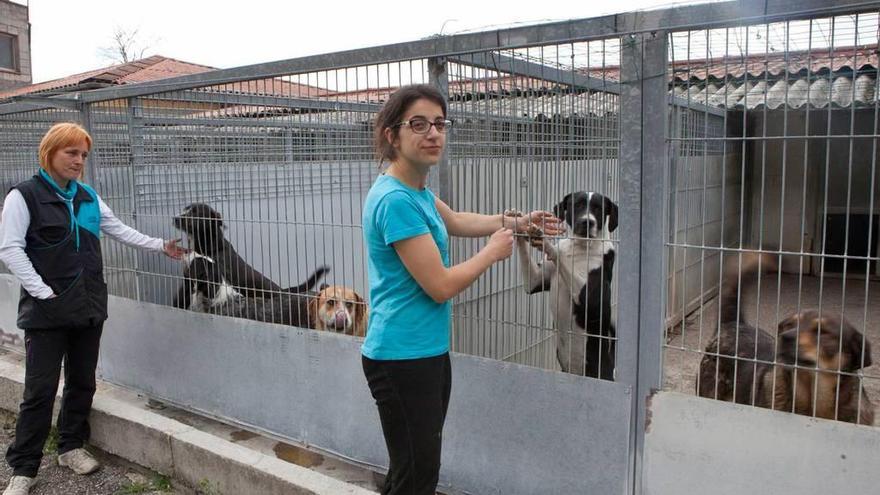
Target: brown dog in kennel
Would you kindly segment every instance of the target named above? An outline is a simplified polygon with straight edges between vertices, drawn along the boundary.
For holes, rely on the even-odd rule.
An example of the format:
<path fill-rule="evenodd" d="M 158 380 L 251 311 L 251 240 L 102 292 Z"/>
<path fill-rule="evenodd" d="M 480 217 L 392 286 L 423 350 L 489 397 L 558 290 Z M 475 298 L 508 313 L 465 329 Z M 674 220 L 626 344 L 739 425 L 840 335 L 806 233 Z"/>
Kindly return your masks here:
<path fill-rule="evenodd" d="M 742 309 L 736 307 L 741 281 L 753 281 L 761 271 L 776 270 L 775 260 L 770 256 L 745 253 L 741 261 L 730 259 L 724 269 L 719 299 L 720 325 L 718 335 L 706 346 L 699 370 L 697 392 L 700 396 L 811 416 L 869 425 L 874 423 L 874 406 L 861 386 L 858 370 L 872 364 L 870 342 L 845 319 L 821 314 L 815 310 L 806 310 L 788 317 L 779 323 L 776 339 L 768 331 L 746 323 Z"/>
<path fill-rule="evenodd" d="M 312 328 L 322 330 L 363 337 L 366 333 L 368 318 L 368 310 L 367 305 L 362 296 L 349 287 L 338 285 L 329 285 L 323 284 L 316 295 L 311 301 L 309 307 L 309 313 L 312 320 Z"/>

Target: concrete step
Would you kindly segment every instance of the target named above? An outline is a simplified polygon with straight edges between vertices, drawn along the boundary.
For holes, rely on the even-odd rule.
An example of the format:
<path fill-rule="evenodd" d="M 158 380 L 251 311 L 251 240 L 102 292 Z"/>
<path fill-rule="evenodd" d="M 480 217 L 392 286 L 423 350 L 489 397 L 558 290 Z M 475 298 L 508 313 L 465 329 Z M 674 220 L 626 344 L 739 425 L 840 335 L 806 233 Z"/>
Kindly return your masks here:
<path fill-rule="evenodd" d="M 133 392 L 99 381 L 90 420 L 92 431 L 91 444 L 97 448 L 185 483 L 193 488 L 217 495 L 270 494 L 363 495 L 374 493 L 374 475 L 367 470 L 300 446 L 282 442 L 236 427 L 227 425 L 172 407 L 156 410 L 147 407 L 147 400 Z M 24 369 L 22 356 L 5 351 L 0 353 L 0 408 L 17 413 L 23 390 Z"/>

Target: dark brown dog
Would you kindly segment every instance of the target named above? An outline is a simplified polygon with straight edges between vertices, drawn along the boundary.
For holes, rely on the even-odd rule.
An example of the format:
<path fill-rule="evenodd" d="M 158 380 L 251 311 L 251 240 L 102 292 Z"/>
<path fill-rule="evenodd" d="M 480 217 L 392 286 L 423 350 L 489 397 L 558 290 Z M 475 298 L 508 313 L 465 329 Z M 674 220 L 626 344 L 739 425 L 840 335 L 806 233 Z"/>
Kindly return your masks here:
<path fill-rule="evenodd" d="M 789 317 L 779 323 L 777 361 L 783 363 L 775 367 L 775 390 L 772 396 L 769 392 L 774 390 L 770 372 L 764 376 L 764 393 L 758 405 L 805 415 L 869 425 L 874 423 L 874 406 L 860 385 L 860 378 L 853 373 L 872 364 L 870 342 L 846 320 L 824 315 L 815 310 L 807 310 Z"/>
<path fill-rule="evenodd" d="M 869 425 L 874 423 L 874 407 L 860 386 L 860 379 L 852 374 L 859 369 L 871 365 L 870 343 L 848 321 L 822 315 L 812 309 L 790 316 L 778 324 L 778 341 L 768 331 L 746 324 L 742 310 L 737 308 L 740 280 L 751 281 L 762 269 L 775 270 L 775 263 L 772 257 L 744 253 L 741 266 L 737 259 L 731 259 L 725 266 L 719 298 L 720 326 L 718 335 L 707 345 L 699 370 L 697 391 L 700 396 L 811 416 Z"/>
<path fill-rule="evenodd" d="M 770 257 L 745 252 L 741 258 L 736 255 L 728 255 L 723 269 L 719 297 L 719 331 L 706 348 L 700 366 L 697 391 L 699 396 L 745 404 L 755 404 L 755 385 L 760 386 L 762 377 L 769 369 L 774 361 L 775 344 L 772 335 L 767 331 L 748 324 L 744 312 L 738 303 L 741 281 L 748 284 L 754 283 L 761 272 L 775 269 L 775 261 Z"/>

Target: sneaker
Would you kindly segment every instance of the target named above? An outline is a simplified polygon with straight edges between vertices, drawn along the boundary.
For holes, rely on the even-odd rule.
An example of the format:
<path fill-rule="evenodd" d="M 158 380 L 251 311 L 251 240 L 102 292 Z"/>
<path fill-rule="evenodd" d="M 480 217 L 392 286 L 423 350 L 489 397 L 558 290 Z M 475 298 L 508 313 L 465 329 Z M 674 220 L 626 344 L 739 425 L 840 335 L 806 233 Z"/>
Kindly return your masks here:
<path fill-rule="evenodd" d="M 7 486 L 2 495 L 27 495 L 35 480 L 34 478 L 25 476 L 15 475 L 11 477 Z"/>
<path fill-rule="evenodd" d="M 92 473 L 100 468 L 100 463 L 90 454 L 83 448 L 78 448 L 67 452 L 58 456 L 58 465 L 68 467 L 77 474 L 84 475 Z"/>

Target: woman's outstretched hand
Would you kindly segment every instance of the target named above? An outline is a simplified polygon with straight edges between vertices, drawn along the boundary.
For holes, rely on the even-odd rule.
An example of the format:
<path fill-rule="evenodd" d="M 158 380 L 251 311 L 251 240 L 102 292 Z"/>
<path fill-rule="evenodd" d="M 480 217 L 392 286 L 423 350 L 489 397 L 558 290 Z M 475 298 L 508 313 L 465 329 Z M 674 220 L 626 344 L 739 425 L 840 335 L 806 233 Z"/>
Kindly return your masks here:
<path fill-rule="evenodd" d="M 566 230 L 564 222 L 549 212 L 541 210 L 533 211 L 526 215 L 516 210 L 505 210 L 503 216 L 509 219 L 504 224 L 512 227 L 516 233 L 532 235 L 536 227 L 541 233 L 541 235 L 556 236 L 563 234 Z"/>
<path fill-rule="evenodd" d="M 171 240 L 166 240 L 164 244 L 163 251 L 166 255 L 174 259 L 179 260 L 186 254 L 191 250 L 181 247 L 176 244 L 182 240 L 180 239 L 173 239 Z"/>
<path fill-rule="evenodd" d="M 551 213 L 546 211 L 536 210 L 527 215 L 528 220 L 518 232 L 525 233 L 529 230 L 529 224 L 536 226 L 542 230 L 545 235 L 550 236 L 555 236 L 563 234 L 566 230 L 564 222 L 560 219 L 556 217 Z"/>

